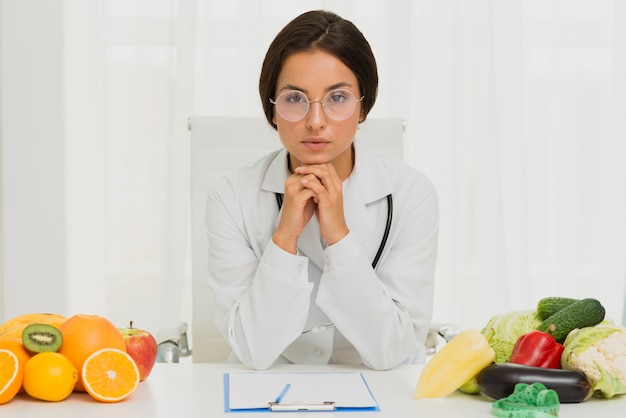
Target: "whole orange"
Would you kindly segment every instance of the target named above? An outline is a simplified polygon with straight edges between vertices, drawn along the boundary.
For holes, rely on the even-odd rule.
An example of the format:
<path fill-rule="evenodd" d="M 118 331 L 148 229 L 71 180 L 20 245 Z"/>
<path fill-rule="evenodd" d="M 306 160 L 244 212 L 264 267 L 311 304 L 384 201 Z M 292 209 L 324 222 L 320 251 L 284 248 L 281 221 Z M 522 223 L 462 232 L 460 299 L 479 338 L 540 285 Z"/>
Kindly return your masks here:
<path fill-rule="evenodd" d="M 65 356 L 57 352 L 43 352 L 34 355 L 26 364 L 24 371 L 23 384 L 26 392 L 33 398 L 52 402 L 57 402 L 66 399 L 72 392 L 78 377 L 78 373 L 72 362 Z"/>
<path fill-rule="evenodd" d="M 119 330 L 107 319 L 98 315 L 94 315 L 79 314 L 71 317 L 59 328 L 63 336 L 63 342 L 61 347 L 58 352 L 66 356 L 74 365 L 78 371 L 79 377 L 74 389 L 75 391 L 84 392 L 86 391 L 82 382 L 81 372 L 84 362 L 90 355 L 103 348 L 116 348 L 126 352 L 125 341 Z"/>
<path fill-rule="evenodd" d="M 26 349 L 23 344 L 21 338 L 0 338 L 0 349 L 6 349 L 12 351 L 16 355 L 21 366 L 21 370 L 23 371 L 26 363 L 31 357 L 31 354 Z M 20 393 L 23 392 L 23 386 L 20 390 Z"/>

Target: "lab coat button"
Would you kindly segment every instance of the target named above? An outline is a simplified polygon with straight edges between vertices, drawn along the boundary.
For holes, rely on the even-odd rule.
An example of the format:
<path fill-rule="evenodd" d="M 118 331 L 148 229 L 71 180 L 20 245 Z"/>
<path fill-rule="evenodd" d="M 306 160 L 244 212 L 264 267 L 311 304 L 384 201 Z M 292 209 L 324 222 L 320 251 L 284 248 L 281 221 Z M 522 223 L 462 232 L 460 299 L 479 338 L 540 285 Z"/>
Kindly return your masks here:
<path fill-rule="evenodd" d="M 314 351 L 315 353 L 315 355 L 319 356 L 323 356 L 325 353 L 323 349 L 319 347 L 316 347 Z"/>

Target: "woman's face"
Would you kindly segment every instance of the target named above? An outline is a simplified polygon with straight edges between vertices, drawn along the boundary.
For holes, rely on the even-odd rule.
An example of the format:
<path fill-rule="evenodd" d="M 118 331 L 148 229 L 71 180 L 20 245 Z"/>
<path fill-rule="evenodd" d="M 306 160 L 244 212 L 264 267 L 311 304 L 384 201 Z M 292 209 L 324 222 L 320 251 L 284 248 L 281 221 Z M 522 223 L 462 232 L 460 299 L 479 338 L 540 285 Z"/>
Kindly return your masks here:
<path fill-rule="evenodd" d="M 338 121 L 331 118 L 324 111 L 321 101 L 328 93 L 339 89 L 350 91 L 354 97 L 350 96 L 346 99 L 353 101 L 360 99 L 358 80 L 354 73 L 335 56 L 322 51 L 317 50 L 296 53 L 291 55 L 285 60 L 277 81 L 277 88 L 274 99 L 286 91 L 296 90 L 304 93 L 310 102 L 307 114 L 300 120 L 293 122 L 285 120 L 275 108 L 274 119 L 282 144 L 289 151 L 292 169 L 303 164 L 310 165 L 332 162 L 341 178 L 345 178 L 351 173 L 353 161 L 351 145 L 355 136 L 361 113 L 361 102 L 357 100 L 354 113 L 344 120 Z M 344 99 L 343 95 L 332 96 L 329 100 L 338 102 Z"/>

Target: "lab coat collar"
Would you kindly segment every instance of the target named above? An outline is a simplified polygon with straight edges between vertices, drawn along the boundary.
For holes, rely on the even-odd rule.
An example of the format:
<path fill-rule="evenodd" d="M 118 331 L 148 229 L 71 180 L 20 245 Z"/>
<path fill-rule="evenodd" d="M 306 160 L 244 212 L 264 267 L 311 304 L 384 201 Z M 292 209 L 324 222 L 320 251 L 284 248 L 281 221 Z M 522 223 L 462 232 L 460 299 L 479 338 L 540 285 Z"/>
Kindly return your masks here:
<path fill-rule="evenodd" d="M 261 185 L 261 189 L 274 193 L 279 193 L 284 194 L 284 184 L 287 178 L 290 174 L 288 168 L 287 159 L 288 151 L 284 148 L 276 153 L 275 153 L 274 157 L 269 166 L 266 172 Z"/>
<path fill-rule="evenodd" d="M 353 186 L 344 191 L 344 212 L 347 224 L 351 234 L 355 234 L 358 241 L 364 243 L 370 239 L 378 221 L 369 213 L 368 205 L 383 199 L 392 192 L 392 185 L 388 172 L 380 155 L 363 145 L 356 139 L 354 143 L 355 151 L 355 163 L 350 181 L 354 182 Z"/>
<path fill-rule="evenodd" d="M 392 192 L 392 185 L 387 171 L 379 154 L 360 143 L 357 137 L 354 142 L 355 154 L 355 164 L 352 175 L 351 175 L 355 182 L 361 195 L 364 204 L 368 204 L 383 198 Z"/>

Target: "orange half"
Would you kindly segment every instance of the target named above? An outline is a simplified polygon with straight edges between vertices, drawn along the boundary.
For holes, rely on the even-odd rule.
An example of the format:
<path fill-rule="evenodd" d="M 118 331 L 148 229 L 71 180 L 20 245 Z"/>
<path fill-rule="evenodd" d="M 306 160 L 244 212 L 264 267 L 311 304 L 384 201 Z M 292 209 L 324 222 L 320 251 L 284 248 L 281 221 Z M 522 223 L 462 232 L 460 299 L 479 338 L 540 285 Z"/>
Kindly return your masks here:
<path fill-rule="evenodd" d="M 10 351 L 14 353 L 17 357 L 19 361 L 21 370 L 24 371 L 26 362 L 32 357 L 31 353 L 27 351 L 22 342 L 22 338 L 15 338 L 0 338 L 0 349 L 5 349 Z M 24 391 L 22 386 L 18 393 L 20 393 Z"/>
<path fill-rule="evenodd" d="M 4 404 L 12 400 L 21 388 L 23 379 L 23 371 L 18 358 L 13 352 L 7 349 L 0 349 L 0 405 Z"/>
<path fill-rule="evenodd" d="M 134 361 L 130 355 L 121 350 L 113 348 L 104 348 L 95 352 L 86 359 L 82 369 L 82 377 L 85 390 L 95 399 L 101 402 L 118 402 L 126 398 L 133 393 L 138 386 L 140 381 L 139 371 Z"/>

